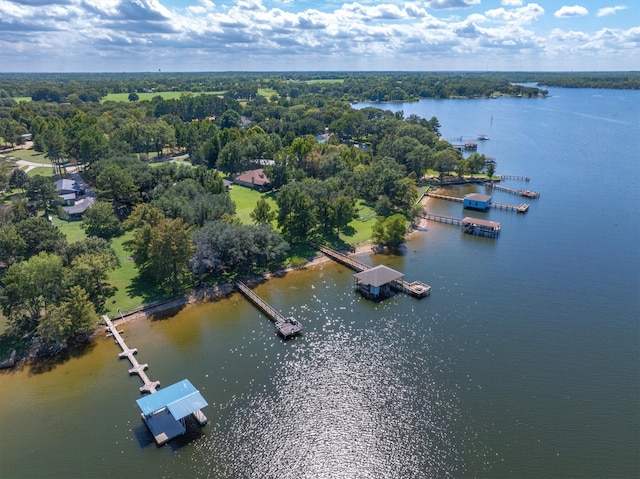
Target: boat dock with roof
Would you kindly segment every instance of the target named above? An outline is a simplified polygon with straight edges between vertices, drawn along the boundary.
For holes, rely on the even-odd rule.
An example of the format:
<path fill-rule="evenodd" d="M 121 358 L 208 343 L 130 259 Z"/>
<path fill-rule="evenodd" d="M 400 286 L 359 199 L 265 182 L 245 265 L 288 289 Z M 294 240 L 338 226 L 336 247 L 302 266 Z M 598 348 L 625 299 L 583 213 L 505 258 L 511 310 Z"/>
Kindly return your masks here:
<path fill-rule="evenodd" d="M 471 208 L 472 209 L 477 209 L 484 210 L 488 208 L 494 208 L 503 209 L 520 213 L 524 213 L 528 211 L 529 205 L 524 203 L 516 205 L 494 202 L 491 199 L 490 195 L 482 195 L 475 193 L 466 194 L 465 197 L 458 197 L 428 192 L 424 194 L 432 198 L 463 203 L 467 208 L 470 201 L 475 201 L 476 199 L 485 200 L 480 202 L 483 207 Z"/>
<path fill-rule="evenodd" d="M 403 279 L 404 274 L 382 265 L 373 267 L 364 264 L 348 256 L 328 247 L 313 243 L 309 244 L 336 261 L 358 272 L 354 276 L 357 288 L 367 297 L 378 297 L 387 292 L 387 288 L 406 293 L 419 299 L 429 295 L 431 291 L 431 286 L 420 281 L 408 282 Z M 375 288 L 383 288 L 379 292 Z"/>
<path fill-rule="evenodd" d="M 461 219 L 452 217 L 430 214 L 426 212 L 420 216 L 428 220 L 458 226 L 462 226 L 465 233 L 474 235 L 483 236 L 491 238 L 497 238 L 501 230 L 501 223 L 477 218 L 467 217 Z"/>
<path fill-rule="evenodd" d="M 285 317 L 263 300 L 244 283 L 237 280 L 235 284 L 239 291 L 275 323 L 276 330 L 282 337 L 286 339 L 294 336 L 302 331 L 302 326 L 294 317 Z"/>
<path fill-rule="evenodd" d="M 119 355 L 120 359 L 127 358 L 132 366 L 128 371 L 130 375 L 138 375 L 144 384 L 139 388 L 140 392 L 149 394 L 136 401 L 142 412 L 142 417 L 152 434 L 158 446 L 186 432 L 185 418 L 190 415 L 203 427 L 208 421 L 201 409 L 209 405 L 190 382 L 186 379 L 158 391 L 161 382 L 150 380 L 145 371 L 149 364 L 140 364 L 134 356 L 138 352 L 136 348 L 129 348 L 117 327 L 106 314 L 101 317 L 106 325 L 107 337 L 113 337 L 115 341 L 120 347 L 122 351 Z"/>

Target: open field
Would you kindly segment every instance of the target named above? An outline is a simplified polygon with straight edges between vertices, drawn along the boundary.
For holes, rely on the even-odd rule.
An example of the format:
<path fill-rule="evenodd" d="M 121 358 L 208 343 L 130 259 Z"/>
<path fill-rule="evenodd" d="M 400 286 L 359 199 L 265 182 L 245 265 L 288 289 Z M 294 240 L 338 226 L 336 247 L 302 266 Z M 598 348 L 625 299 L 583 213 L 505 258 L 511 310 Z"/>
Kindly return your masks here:
<path fill-rule="evenodd" d="M 161 96 L 164 100 L 177 99 L 184 95 L 192 95 L 194 96 L 204 94 L 221 94 L 225 92 L 196 92 L 184 91 L 180 92 L 172 91 L 164 92 L 138 93 L 139 101 L 150 100 L 157 96 Z M 129 102 L 129 93 L 110 93 L 100 100 L 103 102 L 110 101 L 121 102 Z"/>
<path fill-rule="evenodd" d="M 275 90 L 271 88 L 259 88 L 257 94 L 263 96 L 268 99 L 272 96 L 277 94 L 276 90 Z"/>

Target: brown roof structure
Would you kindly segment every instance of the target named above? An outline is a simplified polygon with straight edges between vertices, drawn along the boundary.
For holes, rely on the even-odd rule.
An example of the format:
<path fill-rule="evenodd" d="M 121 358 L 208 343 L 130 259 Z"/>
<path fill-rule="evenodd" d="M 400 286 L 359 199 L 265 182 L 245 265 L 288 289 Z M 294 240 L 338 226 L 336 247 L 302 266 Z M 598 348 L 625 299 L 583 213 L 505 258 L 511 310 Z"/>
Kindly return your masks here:
<path fill-rule="evenodd" d="M 380 265 L 353 275 L 361 283 L 377 287 L 394 282 L 394 281 L 403 279 L 403 274 L 384 265 Z"/>
<path fill-rule="evenodd" d="M 258 169 L 250 170 L 238 175 L 234 177 L 234 182 L 243 185 L 250 186 L 254 186 L 259 188 L 269 184 L 269 180 L 264 173 L 263 168 Z"/>

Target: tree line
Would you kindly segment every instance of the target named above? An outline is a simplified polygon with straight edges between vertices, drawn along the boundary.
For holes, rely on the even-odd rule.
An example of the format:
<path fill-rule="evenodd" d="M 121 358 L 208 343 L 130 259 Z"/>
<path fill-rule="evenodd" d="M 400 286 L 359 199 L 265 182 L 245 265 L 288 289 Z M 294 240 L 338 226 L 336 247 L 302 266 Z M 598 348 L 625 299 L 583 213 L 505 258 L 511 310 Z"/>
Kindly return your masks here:
<path fill-rule="evenodd" d="M 486 165 L 482 154 L 465 158 L 439 135 L 439 121 L 376 108 L 353 109 L 350 102 L 308 92 L 294 98 L 257 96 L 246 102 L 220 96 L 184 96 L 174 100 L 63 104 L 52 102 L 32 102 L 0 107 L 0 125 L 17 124 L 32 134 L 34 149 L 49 157 L 59 178 L 69 164 L 77 167 L 98 196 L 81 222 L 88 239 L 69 244 L 47 217 L 55 214 L 66 219 L 51 177 L 27 174 L 3 161 L 0 171 L 0 188 L 13 191 L 0 214 L 0 302 L 12 336 L 59 345 L 90 332 L 114 291 L 108 280 L 119 264 L 110 242 L 126 233 L 125 246 L 137 266 L 139 284 L 149 285 L 170 296 L 199 284 L 208 284 L 237 275 L 278 267 L 290 254 L 291 246 L 298 247 L 310 239 L 334 242 L 341 234 L 349 231 L 362 203 L 370 207 L 379 218 L 374 227 L 374 241 L 392 246 L 402 242 L 407 225 L 417 214 L 418 184 L 429 169 L 441 175 L 479 173 Z M 262 166 L 272 188 L 272 202 L 263 197 L 251 212 L 252 225 L 242 223 L 222 177 Z M 188 157 L 189 165 L 166 161 L 173 155 Z"/>

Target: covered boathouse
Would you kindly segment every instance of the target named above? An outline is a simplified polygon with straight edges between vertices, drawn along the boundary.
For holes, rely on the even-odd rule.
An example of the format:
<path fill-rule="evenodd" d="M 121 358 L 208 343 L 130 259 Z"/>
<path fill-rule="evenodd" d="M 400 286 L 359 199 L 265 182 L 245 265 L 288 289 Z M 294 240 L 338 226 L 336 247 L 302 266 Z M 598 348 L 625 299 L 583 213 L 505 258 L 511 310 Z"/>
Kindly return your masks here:
<path fill-rule="evenodd" d="M 465 233 L 474 235 L 483 236 L 491 238 L 497 238 L 501 229 L 501 223 L 477 218 L 465 217 L 462 221 L 462 225 Z"/>
<path fill-rule="evenodd" d="M 142 412 L 142 417 L 152 434 L 158 446 L 162 445 L 174 438 L 185 433 L 186 429 L 185 418 L 190 415 L 202 426 L 207 423 L 207 418 L 200 410 L 209 404 L 195 388 L 187 378 L 179 382 L 162 389 L 154 393 L 141 398 L 136 401 Z"/>
<path fill-rule="evenodd" d="M 469 209 L 484 211 L 491 206 L 492 196 L 476 193 L 470 193 L 465 195 L 463 201 L 463 207 Z"/>
<path fill-rule="evenodd" d="M 376 299 L 390 296 L 392 293 L 393 283 L 398 284 L 401 289 L 404 274 L 383 265 L 381 265 L 365 270 L 354 275 L 355 286 L 362 295 L 369 299 Z"/>

